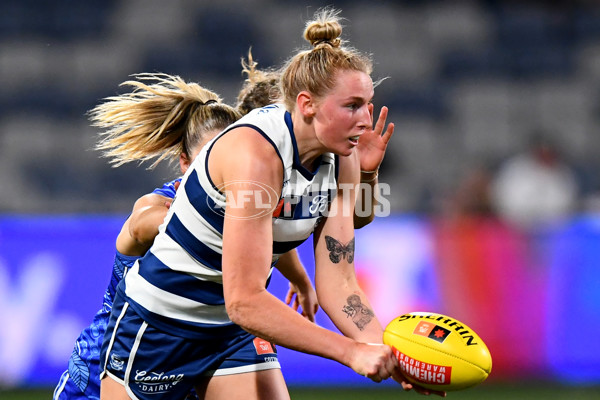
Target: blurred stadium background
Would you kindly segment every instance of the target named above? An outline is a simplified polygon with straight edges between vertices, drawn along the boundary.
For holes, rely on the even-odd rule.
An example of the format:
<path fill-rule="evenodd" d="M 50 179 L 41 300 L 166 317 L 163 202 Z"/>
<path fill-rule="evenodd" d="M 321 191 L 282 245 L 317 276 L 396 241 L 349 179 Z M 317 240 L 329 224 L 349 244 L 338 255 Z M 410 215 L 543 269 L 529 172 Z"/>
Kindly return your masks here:
<path fill-rule="evenodd" d="M 359 1 L 224 0 L 214 1 L 170 0 L 1 0 L 0 13 L 0 181 L 5 189 L 0 192 L 0 398 L 46 398 L 65 367 L 75 338 L 99 307 L 112 262 L 114 237 L 136 198 L 177 174 L 173 166 L 164 165 L 152 171 L 135 165 L 111 169 L 93 148 L 97 136 L 84 114 L 103 98 L 119 92 L 118 84 L 134 73 L 159 71 L 177 75 L 211 88 L 233 104 L 242 82 L 240 60 L 251 47 L 261 67 L 278 66 L 297 48 L 304 45 L 301 34 L 305 22 L 319 6 L 334 4 L 348 21 L 343 35 L 358 49 L 374 54 L 374 78 L 386 78 L 376 91 L 375 106 L 387 105 L 396 128 L 379 179 L 390 186 L 387 196 L 392 214 L 357 232 L 357 271 L 383 323 L 406 311 L 432 311 L 451 315 L 471 326 L 486 340 L 494 358 L 493 376 L 479 388 L 450 395 L 454 398 L 597 398 L 600 393 L 600 157 L 600 5 L 595 1 L 437 1 L 433 0 Z M 526 150 L 535 131 L 554 144 L 577 185 L 567 207 L 525 222 L 503 213 L 492 188 L 504 162 Z M 347 398 L 349 392 L 328 387 L 351 387 L 353 399 L 372 398 L 376 387 L 378 399 L 399 395 L 391 382 L 377 386 L 331 362 L 280 349 L 284 372 L 296 398 Z M 548 197 L 543 186 L 528 199 L 541 206 Z M 285 282 L 276 276 L 271 290 L 284 294 Z M 310 270 L 310 251 L 305 245 L 300 254 Z M 321 314 L 318 323 L 334 329 Z"/>

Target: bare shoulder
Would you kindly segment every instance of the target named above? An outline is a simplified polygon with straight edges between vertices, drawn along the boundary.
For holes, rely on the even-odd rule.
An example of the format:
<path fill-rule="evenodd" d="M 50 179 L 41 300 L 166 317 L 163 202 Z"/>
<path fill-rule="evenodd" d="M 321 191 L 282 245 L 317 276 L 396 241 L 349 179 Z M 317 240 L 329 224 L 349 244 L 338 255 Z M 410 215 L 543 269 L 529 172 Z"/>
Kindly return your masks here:
<path fill-rule="evenodd" d="M 279 179 L 282 175 L 283 167 L 276 150 L 270 142 L 257 131 L 248 127 L 238 127 L 225 134 L 215 142 L 208 161 L 211 176 L 216 183 L 232 179 L 255 179 L 259 180 L 275 178 Z"/>

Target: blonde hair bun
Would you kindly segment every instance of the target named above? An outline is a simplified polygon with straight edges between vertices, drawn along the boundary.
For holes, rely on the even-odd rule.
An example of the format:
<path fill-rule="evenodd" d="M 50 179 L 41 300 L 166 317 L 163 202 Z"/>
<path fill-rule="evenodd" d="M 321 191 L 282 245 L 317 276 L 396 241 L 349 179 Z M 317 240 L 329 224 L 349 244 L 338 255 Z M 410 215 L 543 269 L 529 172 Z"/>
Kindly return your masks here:
<path fill-rule="evenodd" d="M 340 47 L 341 43 L 340 37 L 342 32 L 342 27 L 339 21 L 339 10 L 329 9 L 323 9 L 316 13 L 316 19 L 307 23 L 304 33 L 304 37 L 313 47 L 317 47 L 323 44 L 327 44 L 333 47 Z"/>

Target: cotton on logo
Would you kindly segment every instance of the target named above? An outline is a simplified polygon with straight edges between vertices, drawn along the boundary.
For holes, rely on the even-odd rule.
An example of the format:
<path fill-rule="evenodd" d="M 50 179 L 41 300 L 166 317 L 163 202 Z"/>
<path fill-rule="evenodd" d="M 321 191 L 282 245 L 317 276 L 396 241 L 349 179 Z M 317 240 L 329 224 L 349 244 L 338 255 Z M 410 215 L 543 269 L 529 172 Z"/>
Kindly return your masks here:
<path fill-rule="evenodd" d="M 216 188 L 226 197 L 226 207 L 218 205 L 212 206 L 207 198 L 207 203 L 212 210 L 219 215 L 237 219 L 252 219 L 261 217 L 267 215 L 272 215 L 277 205 L 279 198 L 279 193 L 272 188 L 260 182 L 239 180 L 224 183 Z"/>

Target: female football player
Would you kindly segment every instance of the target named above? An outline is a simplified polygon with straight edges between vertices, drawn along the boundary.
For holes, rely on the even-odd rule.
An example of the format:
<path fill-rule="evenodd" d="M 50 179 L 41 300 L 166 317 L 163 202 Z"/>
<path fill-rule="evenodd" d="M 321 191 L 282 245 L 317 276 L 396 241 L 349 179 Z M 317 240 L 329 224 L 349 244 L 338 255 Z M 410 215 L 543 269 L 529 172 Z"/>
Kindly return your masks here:
<path fill-rule="evenodd" d="M 141 161 L 157 158 L 153 166 L 165 158 L 179 159 L 181 174 L 185 172 L 204 144 L 225 127 L 239 118 L 241 114 L 235 109 L 222 103 L 218 95 L 193 83 L 187 83 L 179 78 L 166 75 L 141 74 L 138 81 L 129 81 L 124 83 L 137 89 L 131 93 L 110 98 L 107 102 L 92 109 L 91 116 L 94 124 L 104 129 L 104 138 L 97 147 L 117 165 L 132 161 Z M 131 213 L 123 225 L 116 241 L 116 253 L 110 282 L 104 296 L 102 309 L 95 315 L 93 321 L 79 336 L 70 358 L 68 370 L 64 372 L 55 390 L 54 399 L 69 399 L 100 398 L 99 355 L 101 344 L 112 306 L 117 285 L 136 260 L 148 250 L 153 241 L 174 197 L 181 177 L 143 196 L 136 201 Z M 300 306 L 303 315 L 312 322 L 318 307 L 314 288 L 295 252 L 291 252 L 280 259 L 277 267 L 290 282 L 289 304 L 295 294 L 293 306 L 296 311 Z M 152 85 L 143 84 L 148 80 L 155 81 Z M 157 119 L 164 124 L 155 124 Z"/>
<path fill-rule="evenodd" d="M 138 399 L 183 398 L 194 385 L 201 398 L 290 399 L 272 343 L 338 361 L 376 382 L 393 377 L 407 390 L 414 387 L 403 378 L 390 347 L 382 344 L 382 329 L 354 275 L 354 208 L 361 171 L 357 148 L 361 134 L 372 128 L 372 106 L 371 59 L 341 44 L 337 13 L 325 9 L 306 28 L 305 37 L 314 48 L 297 53 L 285 66 L 281 80 L 284 102 L 254 110 L 216 136 L 200 152 L 186 172 L 171 207 L 149 251 L 137 261 L 119 285 L 101 352 L 101 399 Z M 320 305 L 344 335 L 326 330 L 299 316 L 266 290 L 273 263 L 283 254 L 297 246 L 314 233 L 315 282 Z M 346 317 L 349 299 L 366 315 L 358 323 Z M 224 363 L 238 374 L 218 375 Z M 249 357 L 232 360 L 233 353 Z M 415 386 L 420 393 L 432 392 Z"/>

